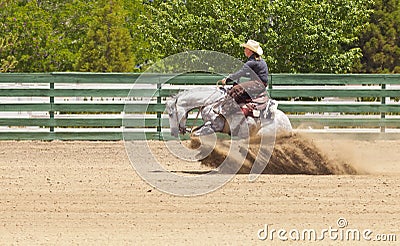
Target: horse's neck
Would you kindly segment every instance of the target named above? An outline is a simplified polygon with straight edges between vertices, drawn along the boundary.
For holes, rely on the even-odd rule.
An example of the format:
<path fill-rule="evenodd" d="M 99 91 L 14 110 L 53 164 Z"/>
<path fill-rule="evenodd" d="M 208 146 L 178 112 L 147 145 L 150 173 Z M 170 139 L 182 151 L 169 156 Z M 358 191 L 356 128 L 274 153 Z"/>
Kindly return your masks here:
<path fill-rule="evenodd" d="M 178 101 L 179 106 L 183 107 L 189 110 L 195 108 L 202 107 L 200 106 L 205 106 L 208 104 L 213 103 L 217 101 L 224 96 L 223 93 L 217 90 L 193 90 L 189 91 L 180 97 Z"/>

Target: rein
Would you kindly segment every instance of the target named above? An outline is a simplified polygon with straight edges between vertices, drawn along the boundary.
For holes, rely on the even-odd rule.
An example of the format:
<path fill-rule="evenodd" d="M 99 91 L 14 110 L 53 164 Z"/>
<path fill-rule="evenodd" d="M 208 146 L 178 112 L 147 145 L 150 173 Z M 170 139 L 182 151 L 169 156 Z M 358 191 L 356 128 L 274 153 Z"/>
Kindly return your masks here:
<path fill-rule="evenodd" d="M 174 105 L 175 107 L 175 115 L 176 117 L 179 130 L 180 132 L 181 129 L 179 120 L 178 115 L 179 117 L 177 107 L 178 98 L 180 97 L 176 97 Z"/>
<path fill-rule="evenodd" d="M 195 128 L 197 120 L 201 111 L 203 110 L 205 106 L 201 106 L 203 107 L 200 107 L 196 116 L 196 118 L 195 118 L 191 128 L 190 132 L 193 132 L 194 127 Z"/>
<path fill-rule="evenodd" d="M 191 127 L 190 132 L 192 132 L 195 127 L 201 111 L 206 107 L 215 103 L 216 102 L 210 102 L 204 105 L 200 106 L 197 114 Z M 178 125 L 180 129 L 179 123 L 177 107 L 178 97 L 177 97 L 175 101 L 175 106 L 176 116 L 178 121 Z M 205 100 L 206 101 L 210 98 L 216 93 L 219 91 L 217 90 L 216 90 L 208 96 Z M 190 111 L 189 109 L 188 113 Z"/>
<path fill-rule="evenodd" d="M 197 120 L 201 111 L 206 107 L 215 103 L 217 102 L 211 102 L 209 103 L 204 105 L 200 107 L 195 119 L 194 120 L 193 124 L 191 128 L 191 133 L 195 127 Z M 211 99 L 211 96 L 215 94 L 218 90 L 215 91 L 206 98 L 205 101 L 207 101 L 210 97 Z M 217 83 L 217 87 L 219 83 L 219 82 L 218 80 Z"/>

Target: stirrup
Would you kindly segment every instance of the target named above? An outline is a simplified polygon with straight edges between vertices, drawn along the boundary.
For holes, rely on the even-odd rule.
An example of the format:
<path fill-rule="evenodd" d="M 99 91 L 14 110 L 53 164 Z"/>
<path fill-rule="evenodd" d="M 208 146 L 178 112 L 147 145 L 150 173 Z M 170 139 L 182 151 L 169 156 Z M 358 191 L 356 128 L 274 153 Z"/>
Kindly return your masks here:
<path fill-rule="evenodd" d="M 278 102 L 275 100 L 270 100 L 268 107 L 270 112 L 274 113 L 274 115 L 277 110 L 278 106 Z"/>
<path fill-rule="evenodd" d="M 277 110 L 278 104 L 279 103 L 275 100 L 269 100 L 267 107 L 264 112 L 264 118 L 267 119 L 273 120 L 275 118 L 275 114 Z"/>

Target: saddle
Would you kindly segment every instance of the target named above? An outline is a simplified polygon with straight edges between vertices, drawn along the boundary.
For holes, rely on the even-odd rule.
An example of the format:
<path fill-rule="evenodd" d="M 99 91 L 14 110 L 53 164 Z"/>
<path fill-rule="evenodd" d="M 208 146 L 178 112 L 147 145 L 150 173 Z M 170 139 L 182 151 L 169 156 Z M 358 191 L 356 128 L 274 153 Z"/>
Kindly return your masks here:
<path fill-rule="evenodd" d="M 265 118 L 271 118 L 277 107 L 277 103 L 275 100 L 271 100 L 268 96 L 266 92 L 263 92 L 255 98 L 247 100 L 243 103 L 239 104 L 241 110 L 245 117 L 249 117 L 258 118 L 262 116 Z M 223 100 L 216 104 L 213 108 L 214 112 L 221 114 L 228 114 L 232 110 L 227 100 Z"/>
<path fill-rule="evenodd" d="M 255 98 L 251 99 L 246 102 L 242 104 L 240 104 L 241 109 L 244 115 L 247 117 L 259 118 L 261 114 L 261 112 L 265 111 L 268 107 L 270 102 L 271 101 L 266 92 L 263 92 L 263 93 L 259 95 Z"/>

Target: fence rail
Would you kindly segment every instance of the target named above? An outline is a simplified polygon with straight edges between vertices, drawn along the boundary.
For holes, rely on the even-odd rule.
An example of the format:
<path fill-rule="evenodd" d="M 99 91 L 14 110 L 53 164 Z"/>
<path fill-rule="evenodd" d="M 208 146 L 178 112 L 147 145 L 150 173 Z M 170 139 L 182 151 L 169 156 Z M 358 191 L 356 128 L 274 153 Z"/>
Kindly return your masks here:
<path fill-rule="evenodd" d="M 120 73 L 60 73 L 26 74 L 0 74 L 0 140 L 38 139 L 43 140 L 120 140 L 128 134 L 130 139 L 162 139 L 168 129 L 168 120 L 164 112 L 166 99 L 189 86 L 210 86 L 223 77 L 222 75 L 199 74 L 142 74 Z M 386 74 L 348 74 L 344 75 L 324 74 L 271 74 L 268 89 L 271 97 L 278 99 L 280 109 L 287 113 L 295 127 L 315 128 L 371 128 L 380 131 L 400 128 L 400 106 L 397 101 L 400 94 L 400 75 Z M 189 120 L 189 125 L 195 121 Z"/>

